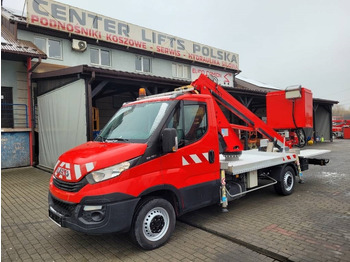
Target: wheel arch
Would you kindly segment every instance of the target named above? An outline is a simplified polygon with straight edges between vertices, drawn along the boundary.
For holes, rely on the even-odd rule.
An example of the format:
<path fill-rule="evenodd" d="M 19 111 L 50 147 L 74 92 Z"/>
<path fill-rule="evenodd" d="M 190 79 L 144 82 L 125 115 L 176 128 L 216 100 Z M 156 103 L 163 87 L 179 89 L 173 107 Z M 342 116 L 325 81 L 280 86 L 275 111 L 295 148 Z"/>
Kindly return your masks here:
<path fill-rule="evenodd" d="M 142 205 L 143 200 L 147 198 L 162 198 L 166 200 L 170 203 L 171 203 L 175 211 L 176 216 L 178 216 L 182 214 L 183 210 L 181 196 L 179 190 L 174 187 L 170 185 L 159 185 L 161 186 L 156 186 L 148 189 L 141 193 L 139 196 L 141 198 L 137 207 L 137 208 L 141 205 Z"/>
<path fill-rule="evenodd" d="M 280 165 L 274 166 L 271 170 L 271 176 L 278 181 L 281 181 L 282 177 L 280 176 L 281 174 L 281 170 L 282 170 L 289 166 L 293 169 L 294 173 L 294 176 L 297 176 L 298 172 L 298 170 L 296 164 L 293 162 L 289 163 L 288 163 Z"/>
<path fill-rule="evenodd" d="M 290 163 L 285 163 L 287 164 L 280 165 L 275 167 L 272 172 L 272 176 L 277 182 L 274 186 L 276 192 L 280 195 L 287 196 L 293 193 L 294 190 L 297 173 L 297 169 L 296 164 Z M 288 174 L 287 172 L 288 169 Z"/>

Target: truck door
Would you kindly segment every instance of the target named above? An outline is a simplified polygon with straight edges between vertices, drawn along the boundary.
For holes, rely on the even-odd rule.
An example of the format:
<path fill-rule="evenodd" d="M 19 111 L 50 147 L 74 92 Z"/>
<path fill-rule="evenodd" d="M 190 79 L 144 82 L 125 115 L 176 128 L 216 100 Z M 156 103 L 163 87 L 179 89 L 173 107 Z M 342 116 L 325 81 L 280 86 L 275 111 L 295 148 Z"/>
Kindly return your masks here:
<path fill-rule="evenodd" d="M 208 106 L 205 102 L 189 101 L 180 101 L 177 107 L 175 108 L 168 121 L 165 127 L 177 129 L 179 148 L 177 152 L 168 154 L 162 157 L 161 163 L 164 176 L 165 183 L 175 186 L 180 191 L 182 198 L 184 211 L 192 210 L 197 208 L 215 203 L 219 201 L 219 175 L 219 158 L 218 137 L 215 119 L 215 115 L 208 114 Z"/>

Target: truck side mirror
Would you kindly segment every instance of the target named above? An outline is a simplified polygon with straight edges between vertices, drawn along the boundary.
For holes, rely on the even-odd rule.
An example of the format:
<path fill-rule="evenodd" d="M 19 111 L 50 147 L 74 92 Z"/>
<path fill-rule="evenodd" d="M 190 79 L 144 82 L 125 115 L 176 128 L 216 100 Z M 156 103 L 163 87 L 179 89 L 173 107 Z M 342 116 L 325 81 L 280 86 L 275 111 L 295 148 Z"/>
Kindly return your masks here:
<path fill-rule="evenodd" d="M 162 132 L 162 148 L 164 153 L 167 153 L 176 152 L 178 148 L 178 143 L 177 132 L 175 128 L 165 128 Z"/>

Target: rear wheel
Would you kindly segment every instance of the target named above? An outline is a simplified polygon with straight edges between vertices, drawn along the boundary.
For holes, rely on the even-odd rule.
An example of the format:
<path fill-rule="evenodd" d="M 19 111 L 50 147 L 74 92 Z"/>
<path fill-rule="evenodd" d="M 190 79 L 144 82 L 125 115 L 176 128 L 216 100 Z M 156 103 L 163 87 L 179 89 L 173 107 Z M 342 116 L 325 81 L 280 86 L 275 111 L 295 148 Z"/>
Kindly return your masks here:
<path fill-rule="evenodd" d="M 295 173 L 294 169 L 290 166 L 285 166 L 287 167 L 277 169 L 276 172 L 279 172 L 279 174 L 277 174 L 277 184 L 275 184 L 275 191 L 279 194 L 284 195 L 288 195 L 292 194 L 294 190 L 295 180 Z"/>
<path fill-rule="evenodd" d="M 174 208 L 167 200 L 159 198 L 148 198 L 143 201 L 139 207 L 137 212 L 131 232 L 132 239 L 141 247 L 145 249 L 154 249 L 159 247 L 168 241 L 175 227 L 176 220 Z"/>

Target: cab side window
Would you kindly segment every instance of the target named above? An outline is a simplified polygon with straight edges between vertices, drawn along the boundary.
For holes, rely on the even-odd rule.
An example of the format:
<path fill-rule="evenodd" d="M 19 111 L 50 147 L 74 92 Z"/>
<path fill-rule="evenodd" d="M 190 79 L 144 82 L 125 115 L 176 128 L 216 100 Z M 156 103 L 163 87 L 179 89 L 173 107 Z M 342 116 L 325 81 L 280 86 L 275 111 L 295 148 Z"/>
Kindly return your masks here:
<path fill-rule="evenodd" d="M 181 107 L 180 106 L 175 109 L 174 113 L 168 122 L 167 127 L 172 128 L 176 128 L 177 132 L 179 147 L 184 147 L 182 146 L 188 145 L 202 138 L 207 131 L 208 127 L 207 120 L 207 112 L 205 104 L 192 104 L 186 105 L 186 104 Z"/>

